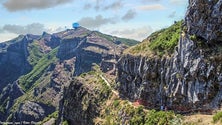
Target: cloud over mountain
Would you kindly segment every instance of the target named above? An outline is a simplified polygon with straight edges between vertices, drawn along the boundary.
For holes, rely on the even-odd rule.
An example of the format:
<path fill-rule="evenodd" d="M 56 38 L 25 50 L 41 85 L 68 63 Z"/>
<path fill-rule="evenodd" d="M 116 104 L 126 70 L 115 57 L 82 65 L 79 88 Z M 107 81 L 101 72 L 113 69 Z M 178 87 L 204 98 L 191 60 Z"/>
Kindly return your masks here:
<path fill-rule="evenodd" d="M 11 33 L 18 34 L 29 34 L 27 33 L 36 34 L 40 34 L 44 31 L 46 30 L 43 24 L 37 23 L 33 23 L 31 24 L 25 25 L 27 26 L 15 25 L 7 24 L 3 26 L 3 30 Z"/>
<path fill-rule="evenodd" d="M 138 40 L 141 40 L 145 38 L 151 33 L 153 32 L 153 29 L 149 26 L 144 26 L 142 27 L 129 29 L 115 30 L 110 33 L 112 34 L 123 37 L 130 38 Z"/>

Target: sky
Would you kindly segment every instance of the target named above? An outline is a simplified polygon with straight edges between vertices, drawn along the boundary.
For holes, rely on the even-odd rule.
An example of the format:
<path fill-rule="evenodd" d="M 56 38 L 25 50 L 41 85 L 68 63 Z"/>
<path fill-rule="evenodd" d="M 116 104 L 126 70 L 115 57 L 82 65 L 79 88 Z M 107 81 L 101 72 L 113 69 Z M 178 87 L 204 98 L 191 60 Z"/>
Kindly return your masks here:
<path fill-rule="evenodd" d="M 160 29 L 165 28 L 173 24 L 174 21 L 178 21 L 184 18 L 188 4 L 188 0 L 0 0 L 0 43 L 14 38 L 21 34 L 31 34 L 40 35 L 44 31 L 50 33 L 54 33 L 68 29 L 72 29 L 72 22 L 78 22 L 82 26 L 91 30 L 95 30 L 104 33 L 116 36 L 128 38 L 135 39 L 140 41 L 144 39 L 153 32 Z"/>

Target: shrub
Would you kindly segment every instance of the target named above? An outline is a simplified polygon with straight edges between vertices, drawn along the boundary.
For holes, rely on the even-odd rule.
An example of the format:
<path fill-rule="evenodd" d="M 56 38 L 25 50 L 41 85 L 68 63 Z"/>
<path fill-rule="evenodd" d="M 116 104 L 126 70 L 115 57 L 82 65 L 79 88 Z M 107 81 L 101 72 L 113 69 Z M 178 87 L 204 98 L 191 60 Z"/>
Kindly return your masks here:
<path fill-rule="evenodd" d="M 215 123 L 219 121 L 222 123 L 222 112 L 217 112 L 213 117 L 213 122 Z"/>
<path fill-rule="evenodd" d="M 69 125 L 68 122 L 68 120 L 67 122 L 66 120 L 62 122 L 62 125 Z"/>
<path fill-rule="evenodd" d="M 119 100 L 115 100 L 113 103 L 114 107 L 117 107 L 119 105 L 120 101 Z"/>
<path fill-rule="evenodd" d="M 169 111 L 170 112 L 166 111 L 158 111 L 158 112 L 154 110 L 152 110 L 146 115 L 145 120 L 145 125 L 152 125 L 156 124 L 161 125 L 167 125 L 172 124 L 176 122 L 178 123 L 176 124 L 180 124 L 182 121 L 175 118 L 178 118 L 178 116 L 176 116 L 173 112 Z"/>

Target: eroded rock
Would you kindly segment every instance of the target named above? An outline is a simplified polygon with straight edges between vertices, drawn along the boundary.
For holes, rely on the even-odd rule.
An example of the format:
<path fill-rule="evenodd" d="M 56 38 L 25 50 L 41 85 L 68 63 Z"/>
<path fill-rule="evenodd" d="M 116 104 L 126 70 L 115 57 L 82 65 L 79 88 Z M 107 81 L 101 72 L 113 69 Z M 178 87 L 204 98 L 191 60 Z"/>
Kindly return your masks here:
<path fill-rule="evenodd" d="M 209 42 L 214 41 L 222 41 L 222 0 L 189 0 L 189 5 L 186 16 L 185 21 L 186 24 L 188 29 L 188 33 L 194 35 L 196 35 L 203 38 L 207 41 Z"/>

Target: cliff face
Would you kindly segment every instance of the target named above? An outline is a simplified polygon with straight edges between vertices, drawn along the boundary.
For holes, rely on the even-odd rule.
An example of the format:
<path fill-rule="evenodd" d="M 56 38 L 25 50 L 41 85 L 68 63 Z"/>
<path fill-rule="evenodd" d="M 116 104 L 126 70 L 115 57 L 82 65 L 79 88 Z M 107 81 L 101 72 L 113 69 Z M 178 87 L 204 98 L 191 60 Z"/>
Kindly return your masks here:
<path fill-rule="evenodd" d="M 127 96 L 126 97 L 133 101 L 139 99 L 145 100 L 152 107 L 158 107 L 161 105 L 166 105 L 173 108 L 175 110 L 179 111 L 184 109 L 176 109 L 182 107 L 186 109 L 208 108 L 218 107 L 221 102 L 221 81 L 222 75 L 221 54 L 216 56 L 209 58 L 208 53 L 205 53 L 204 50 L 199 49 L 198 45 L 194 41 L 190 40 L 188 36 L 181 36 L 178 46 L 172 58 L 160 58 L 140 57 L 136 57 L 128 55 L 122 57 L 118 63 L 118 88 L 123 97 Z"/>
<path fill-rule="evenodd" d="M 7 43 L 1 43 L 0 46 L 0 87 L 0 93 L 3 87 L 4 88 L 7 84 L 12 83 L 20 76 L 26 73 L 31 70 L 31 67 L 27 60 L 28 54 L 27 46 L 31 39 L 32 40 L 37 36 L 25 35 L 27 36 L 20 35 L 19 37 Z"/>
<path fill-rule="evenodd" d="M 126 97 L 132 101 L 141 100 L 146 101 L 148 108 L 157 108 L 162 105 L 165 105 L 174 110 L 180 112 L 188 112 L 198 110 L 219 108 L 222 100 L 221 96 L 222 94 L 222 66 L 221 62 L 222 57 L 221 44 L 221 22 L 215 24 L 215 20 L 221 20 L 221 9 L 221 0 L 208 2 L 203 0 L 190 0 L 190 4 L 188 8 L 185 24 L 188 29 L 187 33 L 182 33 L 175 51 L 171 57 L 146 57 L 126 55 L 121 58 L 118 63 L 118 72 L 117 87 L 122 97 Z M 206 44 L 205 41 L 213 41 L 213 45 Z M 198 37 L 192 38 L 192 35 L 196 35 Z M 213 12 L 208 12 L 208 10 Z"/>
<path fill-rule="evenodd" d="M 222 1 L 220 0 L 189 0 L 189 5 L 185 20 L 188 29 L 188 33 L 194 35 L 196 35 L 203 38 L 207 41 L 209 42 L 216 41 L 222 41 L 222 12 L 221 14 L 222 8 Z"/>

